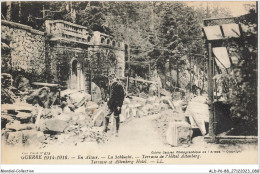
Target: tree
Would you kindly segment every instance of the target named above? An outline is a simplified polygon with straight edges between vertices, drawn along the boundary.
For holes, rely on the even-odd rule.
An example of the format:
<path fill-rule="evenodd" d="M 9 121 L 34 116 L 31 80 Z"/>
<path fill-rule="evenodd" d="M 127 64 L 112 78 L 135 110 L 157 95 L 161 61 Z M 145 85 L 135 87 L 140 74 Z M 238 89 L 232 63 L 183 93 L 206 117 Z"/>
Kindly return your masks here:
<path fill-rule="evenodd" d="M 240 57 L 238 63 L 233 65 L 232 73 L 226 74 L 221 74 L 216 76 L 215 79 L 217 79 L 219 83 L 226 83 L 227 87 L 226 95 L 228 96 L 227 101 L 231 106 L 231 115 L 235 125 L 235 129 L 233 130 L 233 134 L 244 135 L 257 135 L 257 87 L 258 83 L 257 74 L 258 69 L 257 68 L 257 14 L 254 10 L 250 10 L 249 14 L 239 17 L 237 22 L 240 22 L 246 30 L 243 34 L 241 38 L 237 41 L 226 43 L 230 50 L 236 50 L 230 53 L 234 54 L 238 57 Z"/>

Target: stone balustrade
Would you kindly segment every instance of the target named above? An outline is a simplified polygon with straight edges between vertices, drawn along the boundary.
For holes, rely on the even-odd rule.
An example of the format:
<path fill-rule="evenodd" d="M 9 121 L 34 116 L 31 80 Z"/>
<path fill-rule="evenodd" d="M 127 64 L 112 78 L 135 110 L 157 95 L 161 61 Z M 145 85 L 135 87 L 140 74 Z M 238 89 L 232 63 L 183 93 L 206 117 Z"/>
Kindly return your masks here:
<path fill-rule="evenodd" d="M 94 31 L 93 33 L 89 33 L 89 32 L 88 28 L 80 25 L 75 24 L 61 20 L 46 20 L 46 31 L 48 35 L 51 35 L 51 40 L 56 40 L 63 39 L 61 40 L 71 41 L 83 44 L 92 45 L 97 45 L 101 46 L 114 48 L 124 50 L 124 44 L 125 43 L 116 41 L 112 36 L 102 33 L 98 31 Z"/>

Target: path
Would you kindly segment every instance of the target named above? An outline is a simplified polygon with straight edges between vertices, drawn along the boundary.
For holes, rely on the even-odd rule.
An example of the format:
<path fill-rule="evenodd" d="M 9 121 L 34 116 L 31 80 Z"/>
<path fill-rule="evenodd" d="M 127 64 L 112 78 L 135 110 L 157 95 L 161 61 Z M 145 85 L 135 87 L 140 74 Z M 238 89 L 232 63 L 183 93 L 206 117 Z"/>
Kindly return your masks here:
<path fill-rule="evenodd" d="M 186 145 L 181 146 L 177 147 L 173 147 L 169 145 L 164 143 L 165 141 L 162 136 L 157 130 L 159 130 L 152 121 L 159 115 L 153 115 L 149 116 L 140 118 L 134 118 L 130 121 L 128 123 L 124 123 L 119 126 L 121 126 L 119 132 L 119 137 L 115 137 L 115 135 L 111 136 L 109 141 L 99 146 L 106 151 L 110 151 L 112 149 L 118 152 L 127 152 L 136 151 L 137 149 L 144 150 L 149 152 L 154 151 L 163 151 L 167 150 L 171 151 L 176 149 L 181 150 L 208 149 L 216 149 L 221 150 L 226 149 L 247 150 L 251 150 L 256 148 L 254 144 L 243 144 L 245 145 L 237 144 L 225 144 L 219 145 L 221 144 L 216 144 L 206 143 L 203 136 L 198 136 L 193 139 L 193 143 L 188 146 Z M 110 131 L 113 132 L 113 130 Z"/>
<path fill-rule="evenodd" d="M 127 151 L 132 152 L 130 151 L 138 149 L 155 150 L 169 148 L 169 146 L 164 144 L 163 141 L 162 137 L 160 135 L 158 131 L 157 133 L 155 126 L 152 121 L 154 119 L 159 116 L 157 115 L 152 115 L 154 116 L 150 116 L 139 118 L 135 118 L 127 123 L 124 123 L 119 126 L 121 126 L 119 132 L 118 137 L 115 137 L 115 135 L 111 137 L 110 141 L 103 144 L 103 148 L 116 149 L 119 151 L 121 150 L 126 152 Z"/>

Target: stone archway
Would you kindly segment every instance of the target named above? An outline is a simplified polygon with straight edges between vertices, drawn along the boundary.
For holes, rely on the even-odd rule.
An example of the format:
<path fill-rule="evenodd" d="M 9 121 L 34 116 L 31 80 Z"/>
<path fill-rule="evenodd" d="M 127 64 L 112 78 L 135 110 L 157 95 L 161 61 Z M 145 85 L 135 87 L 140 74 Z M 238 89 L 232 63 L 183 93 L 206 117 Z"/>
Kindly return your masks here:
<path fill-rule="evenodd" d="M 82 64 L 75 58 L 73 58 L 70 63 L 70 70 L 71 74 L 70 72 L 69 85 L 68 84 L 69 88 L 69 89 L 76 90 L 84 90 L 84 77 L 82 71 Z"/>

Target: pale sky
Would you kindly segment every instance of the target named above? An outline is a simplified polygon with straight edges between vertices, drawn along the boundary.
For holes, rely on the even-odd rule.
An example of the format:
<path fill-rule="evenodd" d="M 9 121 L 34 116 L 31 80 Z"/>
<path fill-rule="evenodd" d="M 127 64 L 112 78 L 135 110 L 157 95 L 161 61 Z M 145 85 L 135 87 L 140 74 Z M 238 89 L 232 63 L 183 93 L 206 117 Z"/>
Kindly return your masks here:
<path fill-rule="evenodd" d="M 248 13 L 248 9 L 247 11 L 244 5 L 248 4 L 257 6 L 256 5 L 256 1 L 191 1 L 189 2 L 185 2 L 186 4 L 190 6 L 197 7 L 202 6 L 206 8 L 208 3 L 209 8 L 210 7 L 215 6 L 226 8 L 230 10 L 232 16 L 238 16 L 243 15 L 247 13 Z"/>

